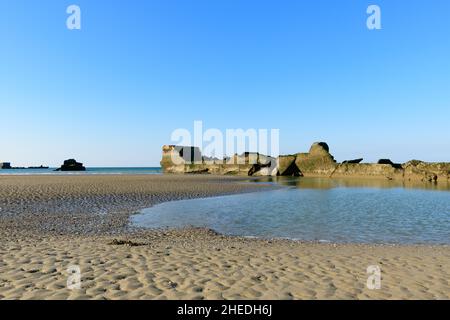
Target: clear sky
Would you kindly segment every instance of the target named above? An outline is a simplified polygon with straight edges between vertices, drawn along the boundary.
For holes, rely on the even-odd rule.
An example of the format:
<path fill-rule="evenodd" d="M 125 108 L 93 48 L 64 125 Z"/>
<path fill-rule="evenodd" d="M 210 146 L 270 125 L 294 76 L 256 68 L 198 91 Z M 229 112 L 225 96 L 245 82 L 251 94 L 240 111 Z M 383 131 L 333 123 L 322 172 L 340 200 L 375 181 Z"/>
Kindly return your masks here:
<path fill-rule="evenodd" d="M 202 120 L 205 128 L 280 128 L 281 153 L 306 152 L 313 141 L 327 141 L 337 161 L 364 156 L 366 162 L 388 157 L 395 161 L 405 161 L 414 158 L 430 161 L 450 161 L 450 1 L 446 0 L 370 0 L 291 0 L 123 0 L 67 1 L 45 0 L 0 0 L 0 161 L 10 161 L 15 165 L 59 165 L 65 159 L 74 157 L 88 166 L 159 166 L 162 145 L 169 143 L 172 131 L 178 128 L 192 129 L 194 120 Z M 382 30 L 368 30 L 366 26 L 368 4 L 379 4 L 382 14 Z M 72 4 L 80 5 L 82 30 L 68 30 L 66 8 Z"/>

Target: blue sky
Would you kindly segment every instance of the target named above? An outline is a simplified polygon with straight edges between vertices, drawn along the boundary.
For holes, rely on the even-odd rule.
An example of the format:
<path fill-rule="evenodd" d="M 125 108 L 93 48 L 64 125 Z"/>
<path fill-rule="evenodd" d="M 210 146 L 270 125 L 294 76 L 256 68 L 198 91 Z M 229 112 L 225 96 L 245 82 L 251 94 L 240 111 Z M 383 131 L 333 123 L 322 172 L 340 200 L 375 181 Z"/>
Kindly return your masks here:
<path fill-rule="evenodd" d="M 361 0 L 323 1 L 212 0 L 54 1 L 0 0 L 0 161 L 11 161 L 15 165 L 58 165 L 65 159 L 73 157 L 89 166 L 155 166 L 159 164 L 161 146 L 170 142 L 170 134 L 177 128 L 192 129 L 194 120 L 202 120 L 205 128 L 280 128 L 280 153 L 306 152 L 313 141 L 327 141 L 337 160 L 364 157 L 368 162 L 383 158 L 401 161 L 417 158 L 429 161 L 450 161 L 450 2 L 446 0 L 426 0 L 366 1 Z M 66 8 L 73 3 L 82 9 L 82 29 L 71 31 L 66 28 Z M 382 30 L 369 31 L 366 26 L 368 4 L 379 4 L 382 14 Z"/>

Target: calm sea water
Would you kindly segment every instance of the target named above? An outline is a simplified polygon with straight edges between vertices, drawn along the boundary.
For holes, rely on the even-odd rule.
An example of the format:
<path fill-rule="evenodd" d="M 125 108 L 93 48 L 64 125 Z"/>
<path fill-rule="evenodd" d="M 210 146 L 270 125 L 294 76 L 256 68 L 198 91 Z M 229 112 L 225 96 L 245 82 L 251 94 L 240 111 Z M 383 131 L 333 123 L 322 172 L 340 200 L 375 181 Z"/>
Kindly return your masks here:
<path fill-rule="evenodd" d="M 94 167 L 92 168 L 86 168 L 86 171 L 67 172 L 53 171 L 57 168 L 41 169 L 0 169 L 0 175 L 41 175 L 39 174 L 48 175 L 69 175 L 104 174 L 161 174 L 161 168 L 157 167 L 135 167 L 137 168 L 129 167 Z"/>
<path fill-rule="evenodd" d="M 197 226 L 211 228 L 223 234 L 269 238 L 286 238 L 311 241 L 366 243 L 425 244 L 450 244 L 450 187 L 446 185 L 442 186 L 419 184 L 414 185 L 385 181 L 371 181 L 301 178 L 295 179 L 266 180 L 268 182 L 286 186 L 279 190 L 210 198 L 179 201 L 164 203 L 145 210 L 131 218 L 133 224 L 150 228 Z"/>

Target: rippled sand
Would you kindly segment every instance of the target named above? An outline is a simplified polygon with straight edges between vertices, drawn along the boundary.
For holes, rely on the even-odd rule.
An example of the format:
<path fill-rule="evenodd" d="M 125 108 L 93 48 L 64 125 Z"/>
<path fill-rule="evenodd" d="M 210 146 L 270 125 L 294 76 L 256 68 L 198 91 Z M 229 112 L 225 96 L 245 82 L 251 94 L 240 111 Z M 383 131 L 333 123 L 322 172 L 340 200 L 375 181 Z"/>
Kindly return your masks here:
<path fill-rule="evenodd" d="M 38 240 L 2 241 L 0 248 L 0 298 L 19 299 L 224 299 L 450 299 L 450 249 L 442 247 L 409 247 L 306 244 L 283 241 L 270 243 L 263 241 L 223 237 L 201 230 L 187 230 L 132 239 L 135 246 L 111 244 L 112 238 L 77 238 L 51 237 Z M 378 265 L 381 269 L 381 290 L 370 290 L 366 287 L 367 277 L 366 270 L 369 265 Z M 67 269 L 68 265 L 78 265 L 81 270 L 81 289 L 70 290 L 66 287 L 68 276 Z"/>
<path fill-rule="evenodd" d="M 142 232 L 125 228 L 128 217 L 133 210 L 167 200 L 245 191 L 255 187 L 236 183 L 236 179 L 205 177 L 100 176 L 94 177 L 0 177 L 0 298 L 5 299 L 256 299 L 450 299 L 450 248 L 446 246 L 393 246 L 341 245 L 258 240 L 222 236 L 208 230 L 198 229 Z M 365 272 L 370 264 L 381 268 L 381 289 L 371 291 L 365 286 L 369 275 Z M 81 289 L 67 289 L 68 266 L 79 266 L 81 271 Z"/>

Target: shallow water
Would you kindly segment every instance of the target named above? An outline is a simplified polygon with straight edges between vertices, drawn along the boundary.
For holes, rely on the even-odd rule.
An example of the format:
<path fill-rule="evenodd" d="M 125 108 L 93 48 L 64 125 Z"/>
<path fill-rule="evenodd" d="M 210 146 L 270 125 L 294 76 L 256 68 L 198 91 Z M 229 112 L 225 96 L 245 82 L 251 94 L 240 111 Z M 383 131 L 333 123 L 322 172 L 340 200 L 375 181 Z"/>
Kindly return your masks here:
<path fill-rule="evenodd" d="M 266 183 L 275 183 L 286 187 L 276 190 L 210 198 L 178 201 L 164 203 L 145 210 L 132 217 L 132 223 L 139 226 L 154 228 L 194 226 L 211 228 L 223 234 L 269 238 L 286 238 L 310 241 L 365 243 L 430 244 L 450 244 L 450 189 L 448 185 L 419 184 L 407 184 L 391 181 L 314 178 L 267 179 Z"/>

